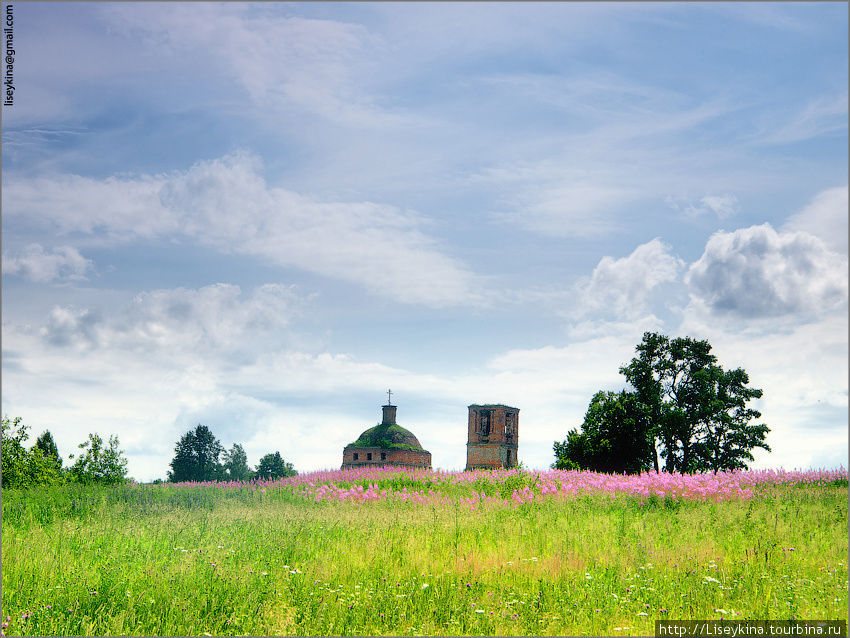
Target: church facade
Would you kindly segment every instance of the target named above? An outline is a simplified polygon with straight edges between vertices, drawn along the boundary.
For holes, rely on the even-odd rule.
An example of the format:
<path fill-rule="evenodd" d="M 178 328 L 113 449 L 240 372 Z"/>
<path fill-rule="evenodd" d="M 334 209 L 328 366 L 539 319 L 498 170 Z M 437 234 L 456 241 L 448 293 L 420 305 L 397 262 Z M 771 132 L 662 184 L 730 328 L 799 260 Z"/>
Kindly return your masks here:
<path fill-rule="evenodd" d="M 388 466 L 431 469 L 431 453 L 423 448 L 414 434 L 396 423 L 397 406 L 393 405 L 388 401 L 387 405 L 382 406 L 382 422 L 362 433 L 357 440 L 344 448 L 343 452 L 342 469 L 367 466 L 381 467 Z"/>

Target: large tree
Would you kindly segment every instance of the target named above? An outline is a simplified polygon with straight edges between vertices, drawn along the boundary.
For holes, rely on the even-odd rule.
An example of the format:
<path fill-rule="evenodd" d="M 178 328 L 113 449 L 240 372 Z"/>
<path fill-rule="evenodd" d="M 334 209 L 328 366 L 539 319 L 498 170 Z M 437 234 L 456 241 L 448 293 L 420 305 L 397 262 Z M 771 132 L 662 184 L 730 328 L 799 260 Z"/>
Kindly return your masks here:
<path fill-rule="evenodd" d="M 726 371 L 718 364 L 708 341 L 686 337 L 672 339 L 660 334 L 647 332 L 636 348 L 637 356 L 619 369 L 632 387 L 632 391 L 597 393 L 590 404 L 580 433 L 572 429 L 564 442 L 555 442 L 556 467 L 621 472 L 641 471 L 650 467 L 659 470 L 659 455 L 664 461 L 664 471 L 685 473 L 745 468 L 746 462 L 754 460 L 751 452 L 755 447 L 771 450 L 765 441 L 769 429 L 765 424 L 752 424 L 762 413 L 747 406 L 748 402 L 762 396 L 762 390 L 748 387 L 749 377 L 742 368 Z"/>
<path fill-rule="evenodd" d="M 661 448 L 660 455 L 665 461 L 664 469 L 670 473 L 744 468 L 746 460 L 753 460 L 751 450 L 756 447 L 771 450 L 764 440 L 770 429 L 765 425 L 751 425 L 751 420 L 761 418 L 761 413 L 746 406 L 749 400 L 762 397 L 762 390 L 748 387 L 749 377 L 741 367 L 727 372 L 718 364 L 708 341 L 686 337 L 670 339 L 663 335 L 647 332 L 636 349 L 637 356 L 620 370 L 634 389 L 638 402 L 652 424 L 652 432 Z"/>
<path fill-rule="evenodd" d="M 292 463 L 285 462 L 278 451 L 273 454 L 267 454 L 261 459 L 256 471 L 257 478 L 271 480 L 297 475 Z"/>
<path fill-rule="evenodd" d="M 194 482 L 221 480 L 224 476 L 224 471 L 219 461 L 219 457 L 224 450 L 219 440 L 215 437 L 207 426 L 199 424 L 195 429 L 184 434 L 178 442 L 175 449 L 175 456 L 170 464 L 172 469 L 168 472 L 168 481 L 175 482 L 196 481 Z"/>

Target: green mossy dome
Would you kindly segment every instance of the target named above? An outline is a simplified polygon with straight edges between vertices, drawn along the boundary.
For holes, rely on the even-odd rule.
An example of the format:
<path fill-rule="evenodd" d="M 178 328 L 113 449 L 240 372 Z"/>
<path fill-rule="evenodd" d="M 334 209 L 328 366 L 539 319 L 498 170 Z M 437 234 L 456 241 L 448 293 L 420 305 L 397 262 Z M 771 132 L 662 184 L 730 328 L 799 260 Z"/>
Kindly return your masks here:
<path fill-rule="evenodd" d="M 408 430 L 396 424 L 379 424 L 362 433 L 357 440 L 348 447 L 374 447 L 388 449 L 402 449 L 416 451 L 424 451 L 416 437 Z"/>

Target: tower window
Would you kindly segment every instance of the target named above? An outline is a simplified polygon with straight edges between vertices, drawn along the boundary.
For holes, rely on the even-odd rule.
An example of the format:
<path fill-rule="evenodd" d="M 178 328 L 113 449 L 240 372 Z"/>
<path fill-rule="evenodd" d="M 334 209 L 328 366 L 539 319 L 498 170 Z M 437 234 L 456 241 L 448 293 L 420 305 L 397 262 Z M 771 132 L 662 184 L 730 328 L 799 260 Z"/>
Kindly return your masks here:
<path fill-rule="evenodd" d="M 491 415 L 489 411 L 482 411 L 479 416 L 479 433 L 483 436 L 489 436 L 491 428 Z"/>

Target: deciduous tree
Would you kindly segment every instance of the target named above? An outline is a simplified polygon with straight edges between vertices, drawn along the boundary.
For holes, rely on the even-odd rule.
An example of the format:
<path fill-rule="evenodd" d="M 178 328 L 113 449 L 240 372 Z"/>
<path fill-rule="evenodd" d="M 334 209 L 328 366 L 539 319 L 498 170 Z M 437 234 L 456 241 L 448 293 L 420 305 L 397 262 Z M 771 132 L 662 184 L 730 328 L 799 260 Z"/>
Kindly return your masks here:
<path fill-rule="evenodd" d="M 556 458 L 555 468 L 590 470 L 599 472 L 635 474 L 652 468 L 651 435 L 648 418 L 634 394 L 624 391 L 618 393 L 600 391 L 592 398 L 579 433 L 575 430 L 570 431 L 564 443 L 555 442 L 554 447 Z"/>
<path fill-rule="evenodd" d="M 771 450 L 765 441 L 769 428 L 765 425 L 750 425 L 751 420 L 761 418 L 761 412 L 747 407 L 748 401 L 762 397 L 762 390 L 748 387 L 749 377 L 742 368 L 726 371 L 718 363 L 707 340 L 696 340 L 688 337 L 671 339 L 656 333 L 645 333 L 642 342 L 636 348 L 637 356 L 620 370 L 634 389 L 643 409 L 652 421 L 666 471 L 688 473 L 696 471 L 733 469 L 746 467 L 745 461 L 753 459 L 751 450 L 756 447 Z"/>
<path fill-rule="evenodd" d="M 2 419 L 2 432 L 0 432 L 0 470 L 2 470 L 2 488 L 25 488 L 38 485 L 47 485 L 62 482 L 62 476 L 53 459 L 45 457 L 40 449 L 36 446 L 29 450 L 24 447 L 24 442 L 29 439 L 28 431 L 29 427 L 22 422 L 22 417 L 16 417 L 11 421 L 5 415 Z"/>
<path fill-rule="evenodd" d="M 58 471 L 61 471 L 62 467 L 62 458 L 59 456 L 58 449 L 49 430 L 46 430 L 36 441 L 36 447 L 40 449 L 44 457 L 53 461 Z"/>
<path fill-rule="evenodd" d="M 292 464 L 284 461 L 278 451 L 273 454 L 268 454 L 261 458 L 259 465 L 257 466 L 256 473 L 257 478 L 268 480 L 273 480 L 293 476 L 297 474 Z"/>
<path fill-rule="evenodd" d="M 762 390 L 748 387 L 749 377 L 743 369 L 725 370 L 718 364 L 708 341 L 686 337 L 671 339 L 664 335 L 646 332 L 636 348 L 637 356 L 619 369 L 634 390 L 618 393 L 596 393 L 589 407 L 581 431 L 571 430 L 564 442 L 555 442 L 556 468 L 574 467 L 601 471 L 632 472 L 652 468 L 659 470 L 659 456 L 664 459 L 664 471 L 685 473 L 745 468 L 755 447 L 771 450 L 765 441 L 769 428 L 763 424 L 754 425 L 752 421 L 761 417 L 761 412 L 747 406 L 748 402 L 762 396 Z"/>
<path fill-rule="evenodd" d="M 167 476 L 170 482 L 199 481 L 212 481 L 224 478 L 224 470 L 219 461 L 219 457 L 224 450 L 219 440 L 215 437 L 207 426 L 199 424 L 194 431 L 190 431 L 183 435 L 176 445 L 174 458 L 170 464 L 171 468 Z"/>
<path fill-rule="evenodd" d="M 119 438 L 113 435 L 109 437 L 108 446 L 104 446 L 104 441 L 97 433 L 89 434 L 88 440 L 78 446 L 82 451 L 69 471 L 74 480 L 84 483 L 93 483 L 114 484 L 126 481 L 127 461 L 119 447 Z"/>
<path fill-rule="evenodd" d="M 230 480 L 237 481 L 245 481 L 249 480 L 253 477 L 253 473 L 247 462 L 247 456 L 241 444 L 235 443 L 230 450 L 224 452 L 224 461 L 223 466 L 227 472 L 227 476 Z"/>

